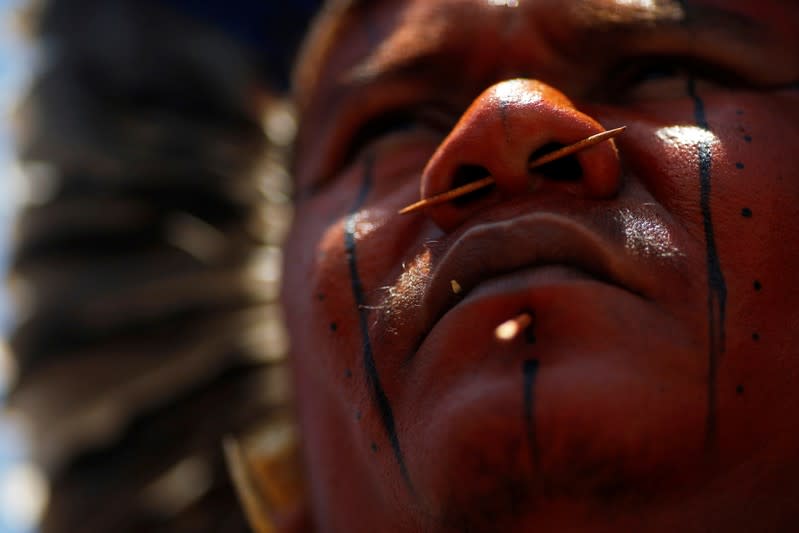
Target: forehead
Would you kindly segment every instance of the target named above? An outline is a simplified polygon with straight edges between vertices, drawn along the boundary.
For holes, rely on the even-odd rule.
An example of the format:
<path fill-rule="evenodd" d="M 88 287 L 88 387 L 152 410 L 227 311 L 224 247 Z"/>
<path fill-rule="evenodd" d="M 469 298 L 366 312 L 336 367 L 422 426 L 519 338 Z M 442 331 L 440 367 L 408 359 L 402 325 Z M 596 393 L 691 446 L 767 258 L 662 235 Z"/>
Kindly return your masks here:
<path fill-rule="evenodd" d="M 640 46 L 644 54 L 653 28 L 689 36 L 700 30 L 709 37 L 715 32 L 734 33 L 739 38 L 731 44 L 744 50 L 749 42 L 766 43 L 773 49 L 775 61 L 784 61 L 790 50 L 798 49 L 799 0 L 575 0 L 567 2 L 558 0 L 357 0 L 332 1 L 313 34 L 298 65 L 295 88 L 300 103 L 307 101 L 309 89 L 317 87 L 319 80 L 338 81 L 351 74 L 365 74 L 387 68 L 406 59 L 422 56 L 443 49 L 469 55 L 472 59 L 489 54 L 490 50 L 502 50 L 503 55 L 517 55 L 522 48 L 542 54 L 579 57 L 596 51 L 602 40 L 620 32 L 640 39 L 628 39 L 627 46 Z M 540 58 L 530 57 L 530 64 Z"/>
<path fill-rule="evenodd" d="M 308 40 L 295 72 L 295 100 L 302 119 L 310 116 L 317 125 L 331 115 L 342 96 L 377 79 L 398 78 L 435 80 L 445 92 L 499 78 L 528 77 L 555 84 L 564 92 L 574 97 L 569 86 L 580 87 L 587 72 L 624 57 L 700 56 L 712 62 L 720 58 L 744 57 L 757 71 L 757 77 L 766 85 L 784 84 L 786 74 L 799 70 L 799 0 L 569 0 L 341 0 L 331 2 Z M 681 43 L 665 52 L 664 43 Z"/>
<path fill-rule="evenodd" d="M 631 19 L 656 20 L 663 17 L 683 16 L 687 20 L 709 14 L 716 16 L 728 16 L 727 20 L 733 22 L 737 15 L 750 19 L 766 19 L 796 12 L 799 0 L 571 0 L 567 2 L 560 0 L 440 0 L 433 2 L 426 0 L 338 0 L 330 3 L 330 15 L 356 18 L 370 15 L 376 11 L 388 8 L 399 11 L 423 10 L 429 15 L 450 16 L 458 9 L 485 9 L 484 13 L 502 13 L 520 17 L 540 14 L 542 8 L 565 8 L 570 11 L 596 16 L 598 21 L 611 22 L 624 22 Z"/>

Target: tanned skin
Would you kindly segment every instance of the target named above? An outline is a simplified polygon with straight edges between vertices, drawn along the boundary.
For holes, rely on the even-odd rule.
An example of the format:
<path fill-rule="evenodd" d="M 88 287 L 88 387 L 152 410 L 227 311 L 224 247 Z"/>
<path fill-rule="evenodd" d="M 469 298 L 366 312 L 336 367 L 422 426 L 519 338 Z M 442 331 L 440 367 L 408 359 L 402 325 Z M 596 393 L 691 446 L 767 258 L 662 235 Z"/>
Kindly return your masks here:
<path fill-rule="evenodd" d="M 612 0 L 374 0 L 328 16 L 307 48 L 296 87 L 301 123 L 294 168 L 298 207 L 286 248 L 284 298 L 293 346 L 294 372 L 313 516 L 320 532 L 417 531 L 704 532 L 794 531 L 799 525 L 799 246 L 795 245 L 799 215 L 799 2 L 781 0 L 616 1 Z M 528 172 L 525 165 L 537 154 L 625 124 L 624 134 L 554 166 Z M 399 208 L 489 174 L 497 180 L 490 190 L 402 217 Z M 526 311 L 535 317 L 526 334 L 503 344 L 493 336 L 496 326 Z"/>

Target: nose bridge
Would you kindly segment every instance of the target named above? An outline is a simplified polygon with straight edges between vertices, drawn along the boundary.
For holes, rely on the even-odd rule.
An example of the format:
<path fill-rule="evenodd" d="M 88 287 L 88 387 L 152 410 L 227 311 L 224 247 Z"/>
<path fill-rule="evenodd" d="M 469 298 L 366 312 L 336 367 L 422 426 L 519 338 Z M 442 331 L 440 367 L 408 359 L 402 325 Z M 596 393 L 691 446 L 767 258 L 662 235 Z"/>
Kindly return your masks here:
<path fill-rule="evenodd" d="M 572 166 L 545 174 L 528 170 L 530 160 L 545 150 L 567 145 L 603 131 L 603 127 L 593 118 L 579 111 L 565 95 L 546 84 L 533 80 L 518 79 L 501 82 L 489 88 L 473 102 L 430 160 L 422 176 L 421 193 L 424 198 L 445 192 L 468 181 L 489 175 L 495 179 L 493 191 L 466 200 L 428 208 L 428 213 L 440 227 L 446 230 L 458 225 L 486 204 L 528 193 L 549 185 L 561 190 L 567 195 L 582 195 L 602 198 L 613 196 L 618 189 L 620 168 L 616 151 L 612 143 L 602 143 L 572 157 Z"/>

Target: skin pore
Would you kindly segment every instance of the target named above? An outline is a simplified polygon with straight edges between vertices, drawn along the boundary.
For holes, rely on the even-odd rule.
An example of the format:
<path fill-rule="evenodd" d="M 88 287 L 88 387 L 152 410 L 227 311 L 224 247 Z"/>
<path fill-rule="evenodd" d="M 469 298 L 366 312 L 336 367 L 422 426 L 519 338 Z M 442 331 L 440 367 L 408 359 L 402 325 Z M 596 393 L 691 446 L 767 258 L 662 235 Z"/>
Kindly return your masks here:
<path fill-rule="evenodd" d="M 302 119 L 294 166 L 298 203 L 285 254 L 284 302 L 292 340 L 295 383 L 313 513 L 320 531 L 786 531 L 799 522 L 794 502 L 799 491 L 799 388 L 797 283 L 799 250 L 792 245 L 799 208 L 799 166 L 792 155 L 799 143 L 799 3 L 782 1 L 462 0 L 387 0 L 354 3 L 320 22 L 298 71 L 297 99 Z M 536 154 L 626 124 L 624 135 L 571 157 L 567 162 L 528 173 L 525 165 Z M 399 216 L 399 208 L 489 174 L 497 180 L 491 190 L 417 213 Z M 525 334 L 503 344 L 494 337 L 495 327 L 524 311 L 535 317 Z"/>

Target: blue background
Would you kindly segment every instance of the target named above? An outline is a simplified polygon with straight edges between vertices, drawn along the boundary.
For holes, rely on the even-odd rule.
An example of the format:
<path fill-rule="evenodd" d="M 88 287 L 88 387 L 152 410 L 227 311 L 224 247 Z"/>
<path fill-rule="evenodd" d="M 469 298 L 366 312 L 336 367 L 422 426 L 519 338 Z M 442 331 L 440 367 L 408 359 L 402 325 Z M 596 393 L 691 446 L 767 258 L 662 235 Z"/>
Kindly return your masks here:
<path fill-rule="evenodd" d="M 14 161 L 11 134 L 12 105 L 24 82 L 30 55 L 13 20 L 14 8 L 21 4 L 21 0 L 0 0 L 0 269 L 4 278 L 8 260 L 9 231 L 12 200 L 19 185 L 19 171 Z M 12 478 L 19 480 L 13 473 L 19 473 L 19 466 L 24 463 L 24 450 L 19 434 L 8 421 L 0 417 L 0 533 L 25 533 L 29 530 L 14 509 L 9 509 L 8 490 L 25 490 L 21 484 L 12 482 Z M 4 282 L 0 287 L 0 335 L 5 336 L 9 327 L 9 313 Z M 0 400 L 5 393 L 8 377 L 8 366 L 0 360 Z M 4 352 L 0 349 L 0 358 L 4 358 Z"/>

